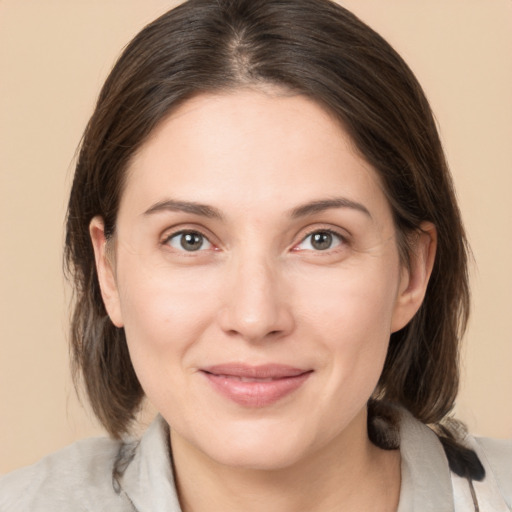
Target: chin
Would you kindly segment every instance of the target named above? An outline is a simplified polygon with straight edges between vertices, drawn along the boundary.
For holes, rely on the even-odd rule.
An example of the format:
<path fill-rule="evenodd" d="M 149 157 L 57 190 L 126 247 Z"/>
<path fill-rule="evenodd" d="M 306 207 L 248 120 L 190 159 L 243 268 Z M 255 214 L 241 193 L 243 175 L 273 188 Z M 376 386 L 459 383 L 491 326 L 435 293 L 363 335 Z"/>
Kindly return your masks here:
<path fill-rule="evenodd" d="M 277 471 L 291 467 L 301 459 L 300 454 L 301 450 L 284 450 L 280 449 L 276 450 L 275 446 L 267 446 L 258 448 L 254 447 L 240 447 L 231 447 L 221 453 L 214 452 L 209 456 L 220 464 L 233 468 L 244 470 Z"/>
<path fill-rule="evenodd" d="M 312 442 L 304 431 L 299 432 L 299 428 L 289 428 L 284 424 L 274 424 L 267 422 L 256 422 L 250 424 L 244 423 L 236 426 L 235 429 L 233 425 L 223 430 L 224 435 L 214 435 L 215 441 L 196 446 L 213 460 L 223 465 L 240 469 L 269 471 L 284 469 L 290 467 L 306 456 L 312 447 Z"/>

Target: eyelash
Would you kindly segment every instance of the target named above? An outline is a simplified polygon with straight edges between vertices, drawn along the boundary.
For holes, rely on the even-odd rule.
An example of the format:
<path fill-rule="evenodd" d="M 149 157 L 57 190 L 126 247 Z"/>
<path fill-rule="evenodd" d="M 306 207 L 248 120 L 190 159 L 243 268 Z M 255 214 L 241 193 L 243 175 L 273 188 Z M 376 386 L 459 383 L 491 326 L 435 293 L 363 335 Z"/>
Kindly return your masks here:
<path fill-rule="evenodd" d="M 299 251 L 298 246 L 302 245 L 306 240 L 316 234 L 326 234 L 330 235 L 334 239 L 339 239 L 339 245 L 346 245 L 348 242 L 346 237 L 340 233 L 334 230 L 327 228 L 318 228 L 311 231 L 304 236 L 299 243 L 294 246 L 293 251 Z M 333 251 L 337 249 L 337 247 L 331 247 L 324 249 L 306 249 L 314 252 L 323 253 L 328 253 Z"/>
<path fill-rule="evenodd" d="M 192 254 L 196 252 L 200 253 L 206 250 L 217 250 L 217 248 L 210 240 L 207 235 L 196 229 L 184 229 L 179 231 L 171 233 L 162 240 L 162 245 L 170 246 L 179 252 Z M 348 242 L 346 236 L 334 230 L 327 228 L 317 228 L 304 235 L 299 243 L 293 246 L 292 251 L 298 252 L 302 250 L 306 250 L 319 253 L 327 253 L 332 252 L 333 249 L 336 250 L 337 246 L 323 249 L 299 249 L 299 246 L 305 243 L 307 239 L 316 234 L 326 234 L 339 241 L 338 245 L 346 245 Z M 180 236 L 184 236 L 186 235 L 198 236 L 201 237 L 201 247 L 195 250 L 187 251 L 183 246 L 183 240 L 180 244 L 182 248 L 173 247 L 170 242 L 174 239 L 179 239 Z M 212 246 L 207 249 L 202 249 L 202 247 L 205 242 Z"/>
<path fill-rule="evenodd" d="M 170 243 L 173 239 L 177 239 L 181 236 L 189 235 L 201 237 L 202 241 L 201 246 L 206 242 L 214 248 L 216 247 L 205 234 L 198 230 L 192 229 L 184 229 L 170 234 L 164 238 L 161 245 L 168 245 L 172 247 Z M 183 249 L 174 248 L 179 252 L 188 253 L 200 252 L 205 251 L 200 248 L 196 250 L 187 251 L 183 246 L 183 241 L 181 245 Z"/>

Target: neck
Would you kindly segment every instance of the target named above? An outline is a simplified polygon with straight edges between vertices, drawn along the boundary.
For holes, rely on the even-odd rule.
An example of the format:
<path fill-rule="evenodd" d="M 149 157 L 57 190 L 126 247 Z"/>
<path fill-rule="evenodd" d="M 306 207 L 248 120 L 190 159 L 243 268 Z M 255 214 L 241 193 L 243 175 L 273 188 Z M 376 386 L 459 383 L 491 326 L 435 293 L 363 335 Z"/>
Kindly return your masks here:
<path fill-rule="evenodd" d="M 366 413 L 331 442 L 288 467 L 268 470 L 240 468 L 217 463 L 177 434 L 171 431 L 171 442 L 177 487 L 183 512 L 204 512 L 213 510 L 254 512 L 264 510 L 268 512 L 329 512 L 337 510 L 356 511 L 395 512 L 398 505 L 400 486 L 400 455 L 398 451 L 384 451 L 374 446 L 368 439 L 366 431 Z"/>

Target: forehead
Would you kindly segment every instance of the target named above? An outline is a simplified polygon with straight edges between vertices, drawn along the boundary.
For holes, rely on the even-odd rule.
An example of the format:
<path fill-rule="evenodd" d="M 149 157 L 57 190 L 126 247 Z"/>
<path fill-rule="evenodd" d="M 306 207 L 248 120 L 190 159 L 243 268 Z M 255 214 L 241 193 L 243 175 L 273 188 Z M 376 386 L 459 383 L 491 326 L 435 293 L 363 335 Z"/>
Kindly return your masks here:
<path fill-rule="evenodd" d="M 203 94 L 185 102 L 163 121 L 156 128 L 134 157 L 127 171 L 126 189 L 121 202 L 142 209 L 158 195 L 190 199 L 224 208 L 233 205 L 246 208 L 273 205 L 291 208 L 316 196 L 323 198 L 342 195 L 356 201 L 366 201 L 381 207 L 387 204 L 376 172 L 358 153 L 342 125 L 329 113 L 315 102 L 305 96 L 273 91 L 238 90 L 220 94 Z"/>

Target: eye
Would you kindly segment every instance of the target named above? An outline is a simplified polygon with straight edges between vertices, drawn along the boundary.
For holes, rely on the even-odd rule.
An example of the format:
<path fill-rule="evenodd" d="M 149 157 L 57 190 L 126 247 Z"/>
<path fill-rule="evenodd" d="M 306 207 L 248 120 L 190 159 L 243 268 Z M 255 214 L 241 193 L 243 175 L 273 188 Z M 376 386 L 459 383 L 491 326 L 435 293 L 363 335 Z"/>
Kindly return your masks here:
<path fill-rule="evenodd" d="M 209 240 L 202 234 L 196 231 L 181 231 L 170 236 L 165 243 L 175 249 L 181 251 L 194 252 L 211 249 L 213 246 Z"/>
<path fill-rule="evenodd" d="M 304 238 L 301 243 L 294 248 L 296 250 L 301 250 L 324 251 L 335 248 L 343 244 L 344 240 L 342 236 L 329 230 L 319 230 L 311 233 Z"/>

